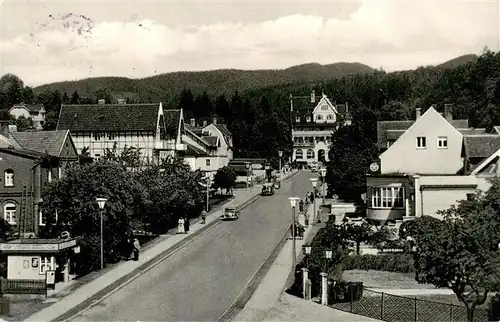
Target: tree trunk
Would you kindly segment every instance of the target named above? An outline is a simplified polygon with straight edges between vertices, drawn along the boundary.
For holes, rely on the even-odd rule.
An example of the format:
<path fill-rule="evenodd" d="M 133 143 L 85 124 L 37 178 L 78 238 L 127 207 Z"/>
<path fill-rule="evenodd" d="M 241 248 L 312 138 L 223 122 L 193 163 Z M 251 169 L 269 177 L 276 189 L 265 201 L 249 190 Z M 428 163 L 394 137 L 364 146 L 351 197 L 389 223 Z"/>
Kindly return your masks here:
<path fill-rule="evenodd" d="M 359 255 L 360 255 L 360 245 L 361 243 L 360 242 L 356 242 L 356 254 Z"/>
<path fill-rule="evenodd" d="M 475 307 L 473 306 L 469 307 L 467 307 L 467 320 L 468 322 L 472 322 L 474 318 L 474 313 Z"/>

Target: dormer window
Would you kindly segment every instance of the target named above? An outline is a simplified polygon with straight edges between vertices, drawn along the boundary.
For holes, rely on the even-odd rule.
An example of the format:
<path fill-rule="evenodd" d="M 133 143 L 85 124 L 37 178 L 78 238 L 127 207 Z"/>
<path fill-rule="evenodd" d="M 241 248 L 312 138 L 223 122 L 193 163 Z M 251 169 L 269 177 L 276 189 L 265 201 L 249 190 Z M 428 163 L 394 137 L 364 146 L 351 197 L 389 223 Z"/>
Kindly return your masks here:
<path fill-rule="evenodd" d="M 4 186 L 7 187 L 13 187 L 14 185 L 14 171 L 11 169 L 6 169 L 4 173 Z"/>
<path fill-rule="evenodd" d="M 306 119 L 307 122 L 311 122 L 311 117 L 309 116 L 307 116 Z"/>
<path fill-rule="evenodd" d="M 317 115 L 316 118 L 318 120 L 322 120 L 323 119 L 322 115 Z"/>
<path fill-rule="evenodd" d="M 300 117 L 298 116 L 295 117 L 295 122 L 298 123 L 300 122 Z"/>
<path fill-rule="evenodd" d="M 327 116 L 327 120 L 332 120 L 333 119 L 333 115 L 329 114 Z"/>

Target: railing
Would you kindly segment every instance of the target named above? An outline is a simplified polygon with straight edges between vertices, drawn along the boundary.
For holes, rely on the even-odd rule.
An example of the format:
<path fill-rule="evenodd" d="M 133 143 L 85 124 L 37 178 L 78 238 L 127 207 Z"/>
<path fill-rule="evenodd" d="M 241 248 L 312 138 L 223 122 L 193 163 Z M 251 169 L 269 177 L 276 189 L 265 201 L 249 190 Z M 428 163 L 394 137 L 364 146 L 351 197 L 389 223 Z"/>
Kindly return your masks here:
<path fill-rule="evenodd" d="M 2 279 L 2 294 L 33 294 L 46 295 L 47 289 L 45 280 L 8 280 Z"/>
<path fill-rule="evenodd" d="M 467 321 L 467 311 L 465 307 L 457 305 L 414 298 L 394 295 L 364 289 L 362 298 L 357 301 L 353 300 L 353 296 L 340 303 L 336 303 L 329 305 L 333 308 L 372 318 L 390 322 L 395 321 L 420 321 L 424 322 L 447 321 Z M 488 321 L 488 317 L 487 310 L 478 308 L 474 312 L 474 321 Z"/>

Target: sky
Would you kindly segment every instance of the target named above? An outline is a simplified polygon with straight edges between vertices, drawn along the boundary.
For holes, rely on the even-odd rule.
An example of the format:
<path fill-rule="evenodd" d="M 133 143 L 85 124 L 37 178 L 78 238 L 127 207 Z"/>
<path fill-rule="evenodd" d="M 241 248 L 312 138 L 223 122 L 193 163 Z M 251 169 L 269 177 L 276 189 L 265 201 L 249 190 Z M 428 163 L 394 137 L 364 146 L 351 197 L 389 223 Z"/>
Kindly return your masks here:
<path fill-rule="evenodd" d="M 500 50 L 500 0 L 480 1 L 404 1 L 367 0 L 363 1 L 232 1 L 200 0 L 196 1 L 94 0 L 79 1 L 67 0 L 0 0 L 0 74 L 12 73 L 20 77 L 26 85 L 35 86 L 53 82 L 103 76 L 119 76 L 139 78 L 175 71 L 191 71 L 229 68 L 242 69 L 280 69 L 311 62 L 326 64 L 338 62 L 358 62 L 388 71 L 411 69 L 424 65 L 438 64 L 464 54 L 480 54 L 485 46 L 494 51 Z"/>

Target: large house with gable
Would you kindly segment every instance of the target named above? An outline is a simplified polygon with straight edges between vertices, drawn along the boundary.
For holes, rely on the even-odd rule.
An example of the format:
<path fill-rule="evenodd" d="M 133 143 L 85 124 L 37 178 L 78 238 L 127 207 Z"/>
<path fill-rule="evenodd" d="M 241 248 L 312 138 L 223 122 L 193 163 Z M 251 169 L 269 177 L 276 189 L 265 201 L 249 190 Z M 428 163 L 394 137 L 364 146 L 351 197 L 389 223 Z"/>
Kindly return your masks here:
<path fill-rule="evenodd" d="M 16 119 L 22 116 L 27 119 L 32 119 L 34 129 L 38 130 L 42 129 L 45 122 L 46 111 L 44 108 L 43 104 L 30 104 L 20 103 L 15 105 L 9 109 L 9 114 Z"/>
<path fill-rule="evenodd" d="M 310 164 L 314 162 L 324 162 L 329 160 L 329 149 L 332 134 L 339 126 L 343 122 L 350 125 L 351 119 L 347 104 L 337 104 L 329 99 L 324 93 L 319 97 L 317 97 L 314 90 L 309 97 L 296 97 L 290 96 L 291 103 L 290 110 L 290 121 L 292 130 L 293 150 L 292 161 Z"/>
<path fill-rule="evenodd" d="M 106 149 L 112 149 L 116 142 L 118 154 L 127 147 L 134 147 L 140 149 L 142 157 L 142 161 L 146 164 L 157 161 L 170 155 L 174 155 L 176 151 L 182 151 L 186 149 L 185 145 L 182 143 L 183 113 L 181 109 L 164 109 L 162 103 L 144 104 L 106 104 L 104 100 L 99 100 L 99 104 L 85 105 L 62 105 L 57 126 L 57 130 L 67 130 L 71 131 L 78 153 L 82 153 L 84 149 L 88 150 L 90 156 L 97 159 L 105 154 Z"/>
<path fill-rule="evenodd" d="M 488 183 L 485 178 L 494 175 L 493 166 L 498 160 L 491 156 L 500 149 L 500 132 L 488 135 L 485 129 L 468 128 L 468 120 L 454 120 L 452 114 L 452 105 L 445 105 L 444 116 L 431 107 L 421 116 L 418 108 L 415 121 L 389 121 L 378 122 L 378 146 L 383 151 L 378 160 L 370 166 L 370 174 L 367 175 L 366 214 L 367 219 L 380 224 L 389 223 L 393 224 L 425 215 L 438 216 L 438 211 L 447 209 L 459 200 L 466 199 L 478 189 L 488 189 Z"/>

